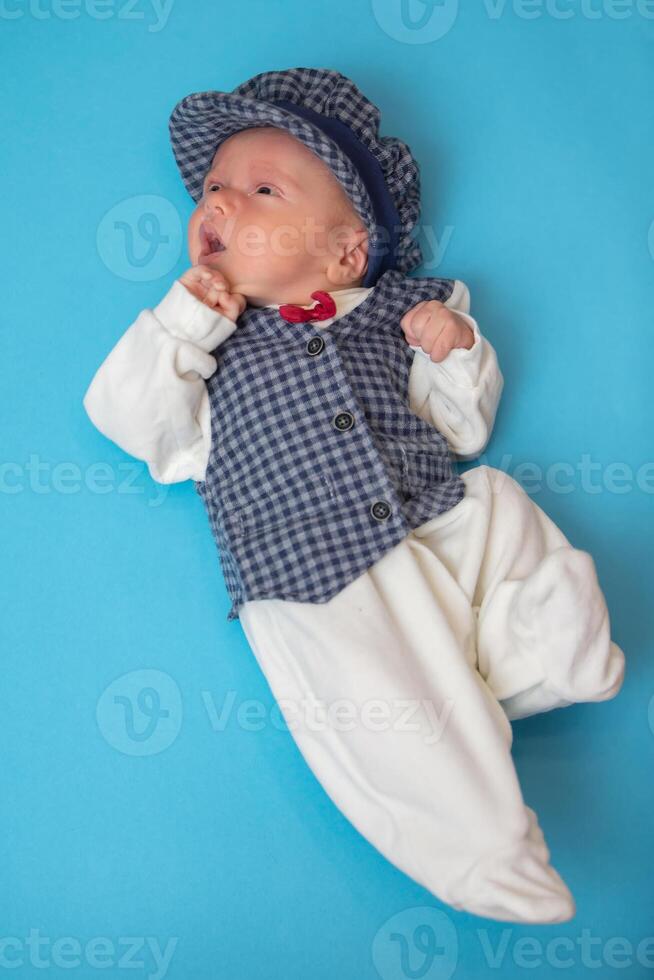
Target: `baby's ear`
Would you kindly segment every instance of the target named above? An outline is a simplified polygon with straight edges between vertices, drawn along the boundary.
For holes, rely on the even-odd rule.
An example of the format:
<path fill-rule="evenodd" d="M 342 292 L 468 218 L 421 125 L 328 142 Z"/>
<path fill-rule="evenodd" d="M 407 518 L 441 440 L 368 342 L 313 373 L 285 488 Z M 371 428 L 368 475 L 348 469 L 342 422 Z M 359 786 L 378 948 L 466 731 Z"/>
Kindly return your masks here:
<path fill-rule="evenodd" d="M 331 259 L 325 271 L 327 278 L 336 286 L 347 288 L 357 283 L 364 277 L 367 268 L 368 250 L 368 235 L 366 229 L 347 228 L 344 233 L 339 236 L 338 248 L 333 251 Z"/>
<path fill-rule="evenodd" d="M 368 268 L 368 260 L 369 238 L 367 229 L 359 229 L 354 233 L 352 248 L 357 260 L 354 278 L 357 280 L 365 278 Z"/>

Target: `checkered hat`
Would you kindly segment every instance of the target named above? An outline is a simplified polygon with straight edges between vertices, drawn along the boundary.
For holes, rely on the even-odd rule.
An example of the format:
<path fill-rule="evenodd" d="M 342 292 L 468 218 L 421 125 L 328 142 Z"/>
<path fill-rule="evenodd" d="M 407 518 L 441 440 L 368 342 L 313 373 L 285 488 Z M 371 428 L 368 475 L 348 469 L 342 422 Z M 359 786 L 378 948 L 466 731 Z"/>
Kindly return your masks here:
<path fill-rule="evenodd" d="M 192 93 L 181 100 L 172 111 L 169 122 L 171 145 L 184 183 L 194 201 L 198 202 L 202 196 L 203 182 L 218 146 L 233 133 L 252 127 L 273 126 L 282 128 L 301 141 L 327 164 L 340 182 L 368 230 L 369 238 L 369 262 L 365 285 L 372 285 L 388 267 L 407 274 L 423 262 L 420 245 L 411 235 L 420 215 L 420 171 L 408 145 L 398 138 L 379 136 L 380 111 L 347 77 L 332 69 L 299 67 L 278 71 L 263 72 L 238 86 L 232 92 L 210 91 Z"/>

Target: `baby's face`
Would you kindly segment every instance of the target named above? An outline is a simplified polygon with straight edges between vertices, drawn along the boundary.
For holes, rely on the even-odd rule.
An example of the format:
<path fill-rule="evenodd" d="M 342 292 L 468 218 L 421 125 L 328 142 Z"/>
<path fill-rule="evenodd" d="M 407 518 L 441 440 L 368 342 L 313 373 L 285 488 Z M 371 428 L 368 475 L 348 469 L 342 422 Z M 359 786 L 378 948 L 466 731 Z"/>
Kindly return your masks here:
<path fill-rule="evenodd" d="M 206 264 L 224 274 L 233 291 L 242 293 L 253 306 L 271 303 L 311 303 L 310 293 L 317 289 L 337 289 L 360 284 L 366 272 L 366 228 L 337 179 L 323 161 L 290 133 L 272 126 L 243 130 L 226 139 L 217 150 L 204 182 L 203 195 L 188 224 L 188 248 L 192 265 Z"/>

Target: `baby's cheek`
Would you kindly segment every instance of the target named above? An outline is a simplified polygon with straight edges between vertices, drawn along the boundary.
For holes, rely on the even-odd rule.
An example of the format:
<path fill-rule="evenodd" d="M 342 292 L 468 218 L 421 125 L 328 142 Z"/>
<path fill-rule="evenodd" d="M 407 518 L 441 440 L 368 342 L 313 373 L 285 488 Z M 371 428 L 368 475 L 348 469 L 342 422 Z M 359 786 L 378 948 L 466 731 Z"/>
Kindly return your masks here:
<path fill-rule="evenodd" d="M 194 263 L 200 251 L 199 234 L 199 226 L 201 222 L 201 215 L 199 209 L 196 209 L 189 220 L 187 228 L 187 244 L 189 255 Z"/>

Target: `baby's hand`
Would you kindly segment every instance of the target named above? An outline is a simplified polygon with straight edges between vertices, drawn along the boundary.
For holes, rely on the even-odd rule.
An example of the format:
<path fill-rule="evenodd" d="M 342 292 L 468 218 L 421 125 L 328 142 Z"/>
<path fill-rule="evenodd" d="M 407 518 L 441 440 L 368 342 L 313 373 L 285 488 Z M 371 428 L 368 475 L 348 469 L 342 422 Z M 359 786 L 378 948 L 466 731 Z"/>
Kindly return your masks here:
<path fill-rule="evenodd" d="M 206 305 L 220 312 L 234 323 L 245 309 L 247 304 L 244 296 L 231 290 L 229 283 L 223 274 L 204 265 L 197 265 L 190 268 L 179 278 L 180 282 L 197 298 Z"/>
<path fill-rule="evenodd" d="M 403 316 L 400 325 L 408 343 L 413 346 L 418 346 L 429 355 L 432 361 L 441 362 L 453 348 L 462 348 L 470 349 L 474 343 L 474 332 L 462 317 L 439 301 L 433 300 L 420 302 Z"/>

